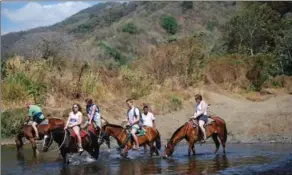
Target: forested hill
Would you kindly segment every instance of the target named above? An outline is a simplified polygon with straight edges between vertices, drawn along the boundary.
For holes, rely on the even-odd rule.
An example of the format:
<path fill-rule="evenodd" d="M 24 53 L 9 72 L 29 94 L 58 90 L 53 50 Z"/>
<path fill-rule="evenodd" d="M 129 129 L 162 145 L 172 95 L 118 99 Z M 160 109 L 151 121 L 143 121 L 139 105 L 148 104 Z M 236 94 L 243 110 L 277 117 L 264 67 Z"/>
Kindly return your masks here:
<path fill-rule="evenodd" d="M 76 50 L 81 47 L 86 48 L 86 52 L 92 53 L 88 57 L 101 59 L 100 53 L 108 48 L 111 48 L 119 52 L 129 59 L 134 58 L 138 54 L 144 51 L 145 48 L 169 41 L 184 36 L 207 30 L 214 32 L 214 35 L 219 36 L 218 28 L 230 20 L 239 6 L 239 2 L 131 2 L 125 3 L 111 2 L 100 3 L 89 8 L 85 9 L 61 22 L 50 26 L 37 28 L 27 31 L 11 33 L 2 36 L 2 58 L 7 58 L 14 55 L 22 55 L 28 58 L 34 58 L 54 56 L 59 55 L 71 57 L 72 50 Z M 161 24 L 164 17 L 167 24 L 168 30 L 163 29 Z M 177 21 L 176 25 L 169 24 L 173 18 Z"/>

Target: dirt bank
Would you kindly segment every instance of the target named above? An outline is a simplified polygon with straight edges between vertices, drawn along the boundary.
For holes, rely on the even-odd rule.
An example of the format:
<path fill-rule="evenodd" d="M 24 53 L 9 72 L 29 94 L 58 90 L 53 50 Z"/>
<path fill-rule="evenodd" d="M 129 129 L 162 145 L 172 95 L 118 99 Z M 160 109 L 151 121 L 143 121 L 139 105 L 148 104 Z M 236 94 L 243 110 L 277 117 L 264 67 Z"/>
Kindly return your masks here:
<path fill-rule="evenodd" d="M 292 143 L 292 95 L 284 94 L 272 97 L 267 100 L 259 102 L 253 102 L 245 99 L 222 93 L 216 93 L 210 90 L 196 89 L 193 93 L 202 93 L 207 102 L 211 105 L 208 110 L 210 114 L 214 114 L 223 118 L 227 122 L 228 136 L 228 142 L 243 143 L 253 143 L 260 142 L 264 143 L 277 142 Z M 163 138 L 163 142 L 172 135 L 173 132 L 180 126 L 186 122 L 193 113 L 193 103 L 191 100 L 182 110 L 164 115 L 160 115 L 156 116 L 156 120 L 157 126 Z M 120 122 L 116 120 L 110 120 L 116 123 Z"/>

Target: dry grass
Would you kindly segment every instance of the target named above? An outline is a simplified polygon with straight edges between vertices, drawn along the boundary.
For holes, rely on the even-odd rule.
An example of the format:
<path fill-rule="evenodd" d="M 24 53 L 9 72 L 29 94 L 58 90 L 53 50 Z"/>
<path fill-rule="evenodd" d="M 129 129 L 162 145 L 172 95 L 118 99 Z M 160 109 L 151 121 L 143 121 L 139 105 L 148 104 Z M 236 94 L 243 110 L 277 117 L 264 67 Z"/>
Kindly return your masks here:
<path fill-rule="evenodd" d="M 201 51 L 205 47 L 196 44 L 196 39 L 192 38 L 186 38 L 170 43 L 161 45 L 156 48 L 151 49 L 146 55 L 124 66 L 115 66 L 112 61 L 100 62 L 85 62 L 81 60 L 56 59 L 25 61 L 20 57 L 16 57 L 7 61 L 7 75 L 1 83 L 3 100 L 2 105 L 4 109 L 22 106 L 25 100 L 34 101 L 43 105 L 49 108 L 58 108 L 65 109 L 70 108 L 73 102 L 84 104 L 84 99 L 90 97 L 102 107 L 103 114 L 117 118 L 121 117 L 121 111 L 125 111 L 125 100 L 130 97 L 136 99 L 136 103 L 140 107 L 145 103 L 149 104 L 156 114 L 162 114 L 181 109 L 187 101 L 193 97 L 193 89 L 204 84 L 215 84 L 219 87 L 232 92 L 253 101 L 260 101 L 266 99 L 266 95 L 259 92 L 254 92 L 251 88 L 252 81 L 246 77 L 253 63 L 246 60 L 252 60 L 239 55 L 230 55 L 225 57 L 213 59 L 208 57 Z M 277 77 L 268 81 L 264 85 L 265 88 L 271 87 L 276 88 L 291 88 L 291 77 Z"/>

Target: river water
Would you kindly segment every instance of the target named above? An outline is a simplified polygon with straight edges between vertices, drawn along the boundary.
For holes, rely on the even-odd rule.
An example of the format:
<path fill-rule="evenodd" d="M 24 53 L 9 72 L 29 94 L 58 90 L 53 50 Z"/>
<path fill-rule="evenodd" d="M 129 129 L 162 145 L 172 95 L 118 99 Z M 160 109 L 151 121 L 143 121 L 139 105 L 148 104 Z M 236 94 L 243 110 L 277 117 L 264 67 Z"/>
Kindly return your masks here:
<path fill-rule="evenodd" d="M 101 150 L 99 161 L 92 161 L 86 157 L 86 153 L 80 156 L 76 155 L 71 158 L 72 163 L 68 166 L 63 165 L 58 153 L 54 152 L 41 153 L 37 159 L 33 157 L 31 148 L 26 145 L 22 155 L 16 155 L 15 145 L 5 146 L 1 146 L 1 174 L 5 175 L 91 175 L 96 174 L 107 175 L 122 174 L 120 175 L 143 174 L 209 174 L 218 174 L 231 175 L 238 174 L 277 175 L 275 174 L 283 175 L 287 174 L 292 175 L 292 144 L 228 144 L 226 155 L 222 154 L 222 149 L 216 156 L 213 152 L 215 146 L 212 144 L 196 145 L 197 156 L 187 157 L 187 146 L 181 143 L 176 149 L 172 158 L 165 160 L 160 157 L 155 156 L 150 158 L 147 151 L 145 154 L 142 147 L 140 152 L 132 151 L 129 152 L 129 159 L 122 158 L 118 155 L 117 151 L 113 149 L 109 152 L 106 150 Z"/>

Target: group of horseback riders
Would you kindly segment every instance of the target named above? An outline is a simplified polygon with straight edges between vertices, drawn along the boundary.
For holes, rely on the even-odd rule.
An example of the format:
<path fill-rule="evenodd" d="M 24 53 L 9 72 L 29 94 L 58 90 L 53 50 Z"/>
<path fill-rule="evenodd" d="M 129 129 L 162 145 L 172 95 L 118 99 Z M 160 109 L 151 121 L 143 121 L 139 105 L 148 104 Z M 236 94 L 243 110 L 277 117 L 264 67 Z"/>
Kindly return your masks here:
<path fill-rule="evenodd" d="M 149 112 L 149 106 L 144 104 L 143 109 L 143 113 L 140 113 L 140 111 L 134 104 L 134 99 L 127 99 L 126 101 L 128 108 L 127 113 L 127 117 L 124 121 L 132 128 L 130 132 L 133 138 L 134 142 L 133 149 L 138 150 L 139 148 L 139 144 L 137 134 L 138 130 L 144 127 L 156 127 L 155 120 L 153 113 Z M 65 130 L 70 128 L 76 133 L 77 137 L 78 147 L 79 147 L 78 151 L 81 152 L 83 151 L 82 144 L 80 133 L 81 130 L 80 127 L 83 122 L 83 116 L 81 106 L 76 103 L 72 105 L 72 110 L 70 113 L 64 128 Z M 203 135 L 202 143 L 206 141 L 206 134 L 205 130 L 204 125 L 208 121 L 207 110 L 207 105 L 200 94 L 196 94 L 195 97 L 196 102 L 194 115 L 190 119 L 197 119 L 201 130 Z M 85 123 L 89 124 L 93 123 L 96 128 L 102 128 L 102 119 L 100 109 L 98 105 L 94 104 L 92 99 L 89 98 L 85 100 L 86 106 L 86 110 L 88 119 Z M 35 140 L 39 139 L 39 136 L 37 126 L 45 120 L 45 117 L 40 107 L 36 105 L 33 105 L 29 103 L 26 103 L 26 107 L 28 108 L 29 114 L 27 120 L 28 122 L 30 118 L 33 121 L 32 126 L 35 132 Z"/>

